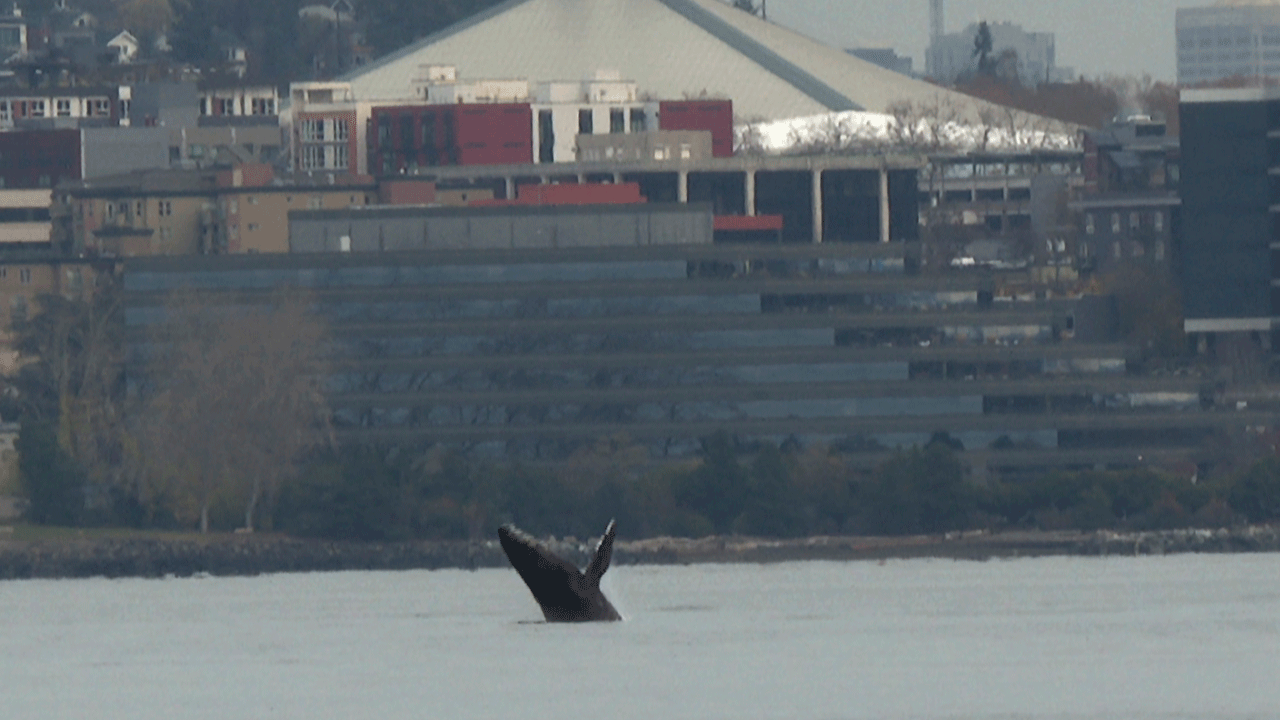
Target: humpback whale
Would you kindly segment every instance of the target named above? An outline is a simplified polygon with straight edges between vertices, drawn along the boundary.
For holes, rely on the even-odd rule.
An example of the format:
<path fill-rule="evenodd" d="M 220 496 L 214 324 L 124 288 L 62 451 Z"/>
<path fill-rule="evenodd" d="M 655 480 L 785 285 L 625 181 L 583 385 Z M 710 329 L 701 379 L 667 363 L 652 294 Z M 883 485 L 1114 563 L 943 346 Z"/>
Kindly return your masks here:
<path fill-rule="evenodd" d="M 537 540 L 511 525 L 502 526 L 498 531 L 499 539 L 505 554 L 539 604 L 546 620 L 552 622 L 619 621 L 621 617 L 600 589 L 600 579 L 609 567 L 616 530 L 616 522 L 611 520 L 586 571 L 580 571 L 574 564 L 558 556 Z"/>

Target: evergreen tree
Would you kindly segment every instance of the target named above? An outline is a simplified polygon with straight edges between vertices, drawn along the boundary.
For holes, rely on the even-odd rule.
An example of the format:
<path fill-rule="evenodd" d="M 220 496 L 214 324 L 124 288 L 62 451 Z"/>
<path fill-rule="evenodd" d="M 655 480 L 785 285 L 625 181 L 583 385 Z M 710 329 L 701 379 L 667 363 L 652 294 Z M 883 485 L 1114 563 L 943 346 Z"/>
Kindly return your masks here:
<path fill-rule="evenodd" d="M 978 74 L 989 76 L 993 74 L 994 64 L 992 57 L 994 51 L 992 34 L 987 21 L 981 21 L 979 25 L 975 36 L 972 56 L 978 60 Z"/>

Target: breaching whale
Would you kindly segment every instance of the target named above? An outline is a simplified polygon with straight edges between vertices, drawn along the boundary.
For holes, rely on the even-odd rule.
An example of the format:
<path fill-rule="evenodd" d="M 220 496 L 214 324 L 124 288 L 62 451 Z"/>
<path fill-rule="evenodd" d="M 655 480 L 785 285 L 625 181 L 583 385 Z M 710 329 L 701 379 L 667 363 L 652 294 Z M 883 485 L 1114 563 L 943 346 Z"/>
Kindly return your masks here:
<path fill-rule="evenodd" d="M 499 540 L 506 555 L 541 607 L 547 622 L 617 621 L 623 619 L 600 589 L 600 579 L 609 567 L 616 530 L 616 522 L 611 520 L 586 571 L 581 571 L 572 563 L 556 555 L 540 542 L 511 525 L 506 525 L 498 529 Z"/>

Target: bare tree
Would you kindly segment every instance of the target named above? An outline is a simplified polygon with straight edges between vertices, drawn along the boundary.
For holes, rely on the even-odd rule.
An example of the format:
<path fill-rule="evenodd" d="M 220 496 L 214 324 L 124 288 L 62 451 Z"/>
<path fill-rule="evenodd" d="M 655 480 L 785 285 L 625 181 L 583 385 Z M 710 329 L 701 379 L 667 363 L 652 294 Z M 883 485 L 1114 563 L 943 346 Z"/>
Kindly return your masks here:
<path fill-rule="evenodd" d="M 172 502 L 179 517 L 198 521 L 202 532 L 208 531 L 210 507 L 217 497 L 240 497 L 245 507 L 245 528 L 251 530 L 261 502 L 273 498 L 281 480 L 291 474 L 300 456 L 329 437 L 329 409 L 319 386 L 324 373 L 323 353 L 327 335 L 323 324 L 308 311 L 305 295 L 282 290 L 265 301 L 242 298 L 243 304 L 233 304 L 200 290 L 175 293 L 168 305 L 170 317 L 153 346 L 161 349 L 148 371 L 149 392 L 145 406 L 145 441 L 154 493 Z"/>

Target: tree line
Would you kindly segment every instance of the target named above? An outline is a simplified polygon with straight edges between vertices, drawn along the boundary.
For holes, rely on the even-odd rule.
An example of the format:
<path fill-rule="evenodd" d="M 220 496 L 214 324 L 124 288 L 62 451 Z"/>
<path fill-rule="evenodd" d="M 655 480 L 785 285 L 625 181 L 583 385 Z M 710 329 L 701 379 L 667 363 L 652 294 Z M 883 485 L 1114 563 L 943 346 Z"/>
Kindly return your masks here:
<path fill-rule="evenodd" d="M 1280 520 L 1280 460 L 1273 451 L 1211 480 L 1193 482 L 1148 470 L 1048 474 L 1016 482 L 975 482 L 967 473 L 957 441 L 939 433 L 927 446 L 894 451 L 877 467 L 865 470 L 831 448 L 793 444 L 744 447 L 723 432 L 704 439 L 699 456 L 683 462 L 653 463 L 646 449 L 625 436 L 601 438 L 557 465 L 485 462 L 440 449 L 340 445 L 332 440 L 324 394 L 326 328 L 308 312 L 312 302 L 305 293 L 281 290 L 216 305 L 201 291 L 174 292 L 153 309 L 165 318 L 150 330 L 126 329 L 115 279 L 105 275 L 104 284 L 85 302 L 51 296 L 40 299 L 42 311 L 16 326 L 19 347 L 28 360 L 0 395 L 0 415 L 20 421 L 20 472 L 32 522 L 56 525 L 97 525 L 196 530 L 269 529 L 301 536 L 357 540 L 489 538 L 501 523 L 514 522 L 534 533 L 587 537 L 613 516 L 635 537 L 737 534 L 784 537 L 831 534 L 901 535 L 984 528 L 1148 528 Z M 125 353 L 146 353 L 133 364 L 144 369 L 134 377 L 124 375 Z"/>

